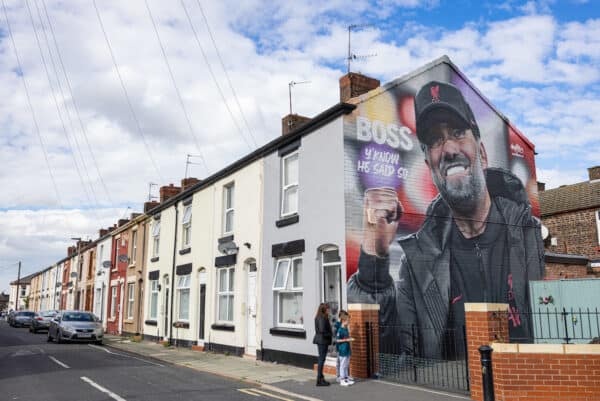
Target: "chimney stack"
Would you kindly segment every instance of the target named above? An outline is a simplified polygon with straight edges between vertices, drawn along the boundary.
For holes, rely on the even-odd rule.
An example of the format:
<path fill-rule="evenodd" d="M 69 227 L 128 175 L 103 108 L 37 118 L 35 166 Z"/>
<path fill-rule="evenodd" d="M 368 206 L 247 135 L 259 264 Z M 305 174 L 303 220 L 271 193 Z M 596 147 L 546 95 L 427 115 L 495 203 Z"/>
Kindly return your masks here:
<path fill-rule="evenodd" d="M 545 183 L 543 182 L 539 182 L 538 180 L 537 185 L 538 193 L 541 192 L 545 191 Z"/>
<path fill-rule="evenodd" d="M 199 182 L 202 181 L 198 179 L 193 177 L 189 177 L 181 180 L 181 190 L 182 192 Z"/>
<path fill-rule="evenodd" d="M 99 230 L 99 237 L 102 237 L 109 233 L 109 231 L 110 230 L 106 229 L 103 228 Z"/>
<path fill-rule="evenodd" d="M 600 180 L 600 165 L 599 165 L 597 166 L 596 166 L 588 168 L 589 180 L 589 181 Z"/>
<path fill-rule="evenodd" d="M 149 201 L 144 203 L 144 209 L 143 207 L 144 213 L 146 213 L 152 209 L 160 204 L 159 202 L 155 201 Z"/>
<path fill-rule="evenodd" d="M 311 118 L 303 116 L 296 114 L 289 114 L 282 118 L 282 135 L 285 135 L 294 130 L 304 125 L 311 120 Z"/>
<path fill-rule="evenodd" d="M 172 183 L 168 185 L 170 186 L 162 186 L 160 189 L 160 202 L 162 203 L 172 197 L 178 194 L 181 190 L 181 189 L 182 188 L 174 186 Z"/>
<path fill-rule="evenodd" d="M 118 222 L 118 227 L 120 227 L 127 223 L 130 220 L 126 219 L 119 219 Z"/>
<path fill-rule="evenodd" d="M 380 81 L 376 79 L 368 77 L 359 73 L 350 72 L 340 78 L 339 82 L 340 90 L 340 101 L 345 102 L 354 97 L 359 96 L 379 87 L 380 85 Z"/>

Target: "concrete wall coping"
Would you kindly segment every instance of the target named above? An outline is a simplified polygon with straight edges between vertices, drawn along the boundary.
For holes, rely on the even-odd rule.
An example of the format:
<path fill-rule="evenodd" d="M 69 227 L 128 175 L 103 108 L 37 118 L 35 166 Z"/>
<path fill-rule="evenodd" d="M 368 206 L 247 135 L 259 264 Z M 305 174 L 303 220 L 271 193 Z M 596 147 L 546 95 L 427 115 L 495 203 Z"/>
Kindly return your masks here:
<path fill-rule="evenodd" d="M 464 308 L 465 306 L 465 312 L 508 312 L 509 304 L 499 303 L 465 303 Z"/>
<path fill-rule="evenodd" d="M 351 311 L 359 311 L 363 310 L 366 311 L 370 310 L 374 310 L 378 311 L 381 307 L 377 304 L 348 304 L 348 310 Z"/>
<path fill-rule="evenodd" d="M 491 345 L 494 351 L 498 353 L 519 353 L 542 354 L 573 354 L 580 355 L 584 354 L 593 355 L 600 355 L 600 344 L 524 344 L 492 343 Z"/>

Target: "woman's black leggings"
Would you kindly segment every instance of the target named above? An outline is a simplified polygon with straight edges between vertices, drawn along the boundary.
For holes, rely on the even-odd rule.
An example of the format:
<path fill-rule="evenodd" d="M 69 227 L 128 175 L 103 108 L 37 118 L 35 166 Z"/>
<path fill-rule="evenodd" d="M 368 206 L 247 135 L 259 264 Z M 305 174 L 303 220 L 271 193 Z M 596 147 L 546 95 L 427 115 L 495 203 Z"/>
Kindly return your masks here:
<path fill-rule="evenodd" d="M 317 344 L 318 350 L 318 372 L 317 376 L 318 378 L 322 378 L 324 377 L 323 372 L 323 368 L 327 354 L 328 349 L 328 345 L 326 344 Z"/>

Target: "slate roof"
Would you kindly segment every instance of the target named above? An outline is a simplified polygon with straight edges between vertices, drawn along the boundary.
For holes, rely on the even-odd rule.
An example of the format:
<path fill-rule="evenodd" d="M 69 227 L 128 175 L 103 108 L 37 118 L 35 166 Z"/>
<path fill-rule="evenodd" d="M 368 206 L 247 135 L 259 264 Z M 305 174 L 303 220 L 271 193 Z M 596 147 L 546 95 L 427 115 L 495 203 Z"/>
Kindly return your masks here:
<path fill-rule="evenodd" d="M 600 180 L 595 180 L 564 186 L 543 191 L 539 193 L 539 199 L 542 216 L 548 216 L 563 212 L 594 208 L 600 208 Z"/>

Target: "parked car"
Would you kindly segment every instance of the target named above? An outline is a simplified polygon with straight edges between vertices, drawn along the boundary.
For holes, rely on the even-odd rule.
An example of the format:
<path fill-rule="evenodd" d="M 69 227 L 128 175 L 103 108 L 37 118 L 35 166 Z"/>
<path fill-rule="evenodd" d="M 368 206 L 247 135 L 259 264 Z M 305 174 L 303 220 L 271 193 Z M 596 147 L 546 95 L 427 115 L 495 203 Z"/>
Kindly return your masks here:
<path fill-rule="evenodd" d="M 33 311 L 19 311 L 14 314 L 14 315 L 12 319 L 12 323 L 11 326 L 16 327 L 29 327 L 31 324 L 31 320 L 35 314 Z"/>
<path fill-rule="evenodd" d="M 47 311 L 42 311 L 35 313 L 34 317 L 32 318 L 31 323 L 29 330 L 30 332 L 35 333 L 40 330 L 48 330 L 51 319 L 59 312 L 55 310 L 49 310 Z"/>
<path fill-rule="evenodd" d="M 17 312 L 13 310 L 10 310 L 7 315 L 6 318 L 7 323 L 11 326 L 12 326 L 14 317 L 14 314 Z"/>
<path fill-rule="evenodd" d="M 62 311 L 56 314 L 50 322 L 48 330 L 48 342 L 55 340 L 59 343 L 67 341 L 81 341 L 94 342 L 101 345 L 103 340 L 103 331 L 102 324 L 96 316 L 92 312 L 76 311 Z"/>

